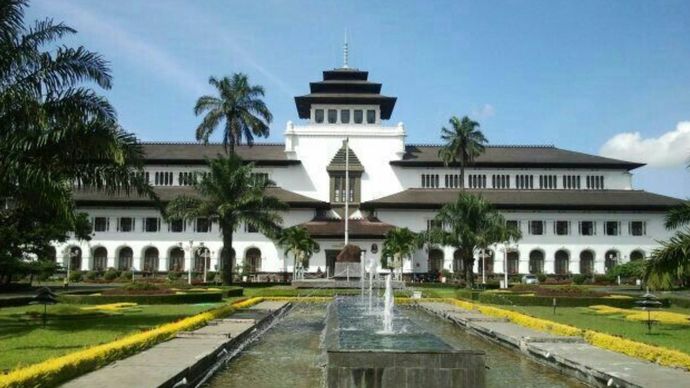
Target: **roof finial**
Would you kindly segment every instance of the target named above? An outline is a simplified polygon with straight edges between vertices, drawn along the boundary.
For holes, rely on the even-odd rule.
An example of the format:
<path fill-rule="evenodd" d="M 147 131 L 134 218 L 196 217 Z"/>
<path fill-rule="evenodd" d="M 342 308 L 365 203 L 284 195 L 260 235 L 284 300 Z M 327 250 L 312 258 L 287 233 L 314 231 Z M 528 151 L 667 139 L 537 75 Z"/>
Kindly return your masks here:
<path fill-rule="evenodd" d="M 349 50 L 348 39 L 347 28 L 345 31 L 345 35 L 343 51 L 343 68 L 347 69 L 348 67 L 349 69 Z"/>

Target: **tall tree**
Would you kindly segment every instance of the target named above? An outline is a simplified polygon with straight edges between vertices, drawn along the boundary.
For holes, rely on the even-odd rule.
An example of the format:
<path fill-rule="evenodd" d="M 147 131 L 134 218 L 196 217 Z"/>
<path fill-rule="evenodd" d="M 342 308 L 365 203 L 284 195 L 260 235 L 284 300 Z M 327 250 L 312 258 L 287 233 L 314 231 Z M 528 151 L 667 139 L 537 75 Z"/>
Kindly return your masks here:
<path fill-rule="evenodd" d="M 244 136 L 249 145 L 253 145 L 254 136 L 269 137 L 269 125 L 272 120 L 272 115 L 262 99 L 264 95 L 264 90 L 262 86 L 250 84 L 247 75 L 240 73 L 236 73 L 229 77 L 224 77 L 220 80 L 211 76 L 208 83 L 217 90 L 217 96 L 205 95 L 198 99 L 194 108 L 194 112 L 197 116 L 206 113 L 196 130 L 196 139 L 208 144 L 209 138 L 218 126 L 222 124 L 224 128 L 223 142 L 226 150 L 233 154 L 235 145 L 240 145 Z"/>
<path fill-rule="evenodd" d="M 266 189 L 274 182 L 264 179 L 257 179 L 252 176 L 253 165 L 244 163 L 239 156 L 232 154 L 226 157 L 221 157 L 208 161 L 209 173 L 201 175 L 192 185 L 197 195 L 193 196 L 180 196 L 171 201 L 166 207 L 166 218 L 171 220 L 205 218 L 218 223 L 222 235 L 223 247 L 221 251 L 222 277 L 224 285 L 231 284 L 235 255 L 232 246 L 234 233 L 241 224 L 250 224 L 269 237 L 275 237 L 280 232 L 282 220 L 280 212 L 288 209 L 286 205 L 275 197 L 266 194 Z"/>
<path fill-rule="evenodd" d="M 410 257 L 417 249 L 419 236 L 406 227 L 401 228 L 396 228 L 389 230 L 386 234 L 382 249 L 382 267 L 402 270 L 403 262 L 404 258 Z M 387 260 L 392 258 L 392 263 Z"/>
<path fill-rule="evenodd" d="M 303 267 L 308 267 L 308 261 L 315 251 L 319 249 L 319 245 L 310 235 L 306 228 L 297 226 L 293 226 L 282 231 L 278 239 L 278 245 L 284 248 L 284 252 L 286 259 L 291 252 L 293 256 L 293 280 L 296 273 L 297 264 L 299 263 Z"/>
<path fill-rule="evenodd" d="M 483 134 L 479 129 L 480 124 L 465 116 L 461 119 L 453 115 L 449 121 L 451 129 L 443 127 L 441 131 L 441 137 L 445 144 L 438 152 L 439 156 L 447 167 L 452 163 L 458 163 L 460 168 L 460 182 L 461 188 L 465 188 L 464 181 L 464 176 L 465 168 L 484 152 L 487 140 Z"/>
<path fill-rule="evenodd" d="M 474 287 L 474 253 L 479 249 L 484 249 L 495 243 L 501 243 L 511 239 L 516 240 L 520 238 L 520 232 L 508 227 L 503 216 L 487 201 L 480 197 L 462 192 L 455 202 L 444 205 L 434 219 L 439 226 L 426 233 L 422 241 L 426 240 L 428 243 L 446 246 L 452 246 L 460 250 L 463 262 L 463 270 L 467 288 Z"/>
<path fill-rule="evenodd" d="M 45 19 L 26 26 L 23 14 L 28 4 L 26 0 L 0 1 L 0 118 L 0 201 L 0 233 L 3 243 L 0 247 L 0 266 L 10 267 L 19 260 L 28 260 L 35 257 L 42 258 L 52 241 L 65 241 L 71 231 L 76 237 L 89 238 L 84 229 L 84 216 L 77 213 L 72 198 L 74 183 L 112 192 L 135 190 L 153 194 L 142 178 L 142 151 L 135 137 L 119 127 L 114 109 L 106 99 L 83 84 L 92 83 L 103 89 L 110 89 L 112 81 L 108 64 L 100 55 L 81 47 L 57 46 L 62 37 L 76 33 L 71 27 Z"/>

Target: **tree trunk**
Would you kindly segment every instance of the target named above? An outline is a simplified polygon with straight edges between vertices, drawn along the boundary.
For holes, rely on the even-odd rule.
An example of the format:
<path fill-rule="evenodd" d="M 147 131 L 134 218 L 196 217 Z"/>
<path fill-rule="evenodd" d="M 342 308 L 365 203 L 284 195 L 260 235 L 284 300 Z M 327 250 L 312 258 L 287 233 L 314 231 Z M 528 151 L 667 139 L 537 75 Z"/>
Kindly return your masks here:
<path fill-rule="evenodd" d="M 235 256 L 234 251 L 232 248 L 233 234 L 233 229 L 230 227 L 225 227 L 222 229 L 223 241 L 223 246 L 221 251 L 222 269 L 222 277 L 223 285 L 231 285 L 233 282 L 234 256 Z"/>
<path fill-rule="evenodd" d="M 472 250 L 469 251 L 463 250 L 463 263 L 464 263 L 466 287 L 471 289 L 474 288 L 474 275 L 473 271 L 474 259 Z"/>

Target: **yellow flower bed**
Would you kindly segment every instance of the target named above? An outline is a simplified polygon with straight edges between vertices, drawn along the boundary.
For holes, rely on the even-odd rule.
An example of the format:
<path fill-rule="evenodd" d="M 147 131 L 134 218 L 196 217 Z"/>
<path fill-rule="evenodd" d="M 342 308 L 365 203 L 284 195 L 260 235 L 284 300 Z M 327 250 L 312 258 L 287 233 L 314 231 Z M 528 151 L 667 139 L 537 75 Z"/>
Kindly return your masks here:
<path fill-rule="evenodd" d="M 647 311 L 639 310 L 618 308 L 602 305 L 589 306 L 598 314 L 610 315 L 623 315 L 627 320 L 640 321 L 646 321 L 648 317 Z M 652 311 L 651 314 L 652 319 L 664 324 L 681 325 L 690 325 L 690 315 L 664 311 Z"/>
<path fill-rule="evenodd" d="M 534 317 L 509 310 L 449 298 L 444 301 L 448 303 L 467 310 L 477 310 L 486 315 L 506 318 L 519 325 L 558 335 L 573 336 L 582 336 L 586 342 L 599 347 L 657 363 L 663 365 L 682 368 L 690 370 L 690 355 L 682 352 L 658 346 L 650 345 L 591 330 L 584 330 L 572 326 Z M 606 306 L 602 306 L 608 309 L 624 310 Z"/>
<path fill-rule="evenodd" d="M 129 308 L 137 306 L 137 303 L 121 302 L 123 303 L 115 303 L 98 305 L 92 306 L 82 307 L 79 309 L 90 311 L 95 310 L 118 311 Z"/>
<path fill-rule="evenodd" d="M 162 325 L 146 331 L 128 336 L 111 342 L 91 347 L 29 366 L 16 369 L 5 375 L 0 375 L 0 388 L 36 386 L 53 386 L 103 366 L 111 362 L 138 352 L 171 338 L 178 332 L 197 328 L 212 320 L 227 315 L 240 308 L 245 308 L 261 302 L 264 298 L 252 298 L 216 308 L 175 322 Z"/>
<path fill-rule="evenodd" d="M 274 297 L 263 297 L 264 300 L 269 301 L 297 302 L 298 303 L 323 303 L 332 301 L 333 297 L 314 297 L 310 296 L 302 297 L 295 297 L 293 296 L 289 297 L 285 297 L 278 296 Z"/>

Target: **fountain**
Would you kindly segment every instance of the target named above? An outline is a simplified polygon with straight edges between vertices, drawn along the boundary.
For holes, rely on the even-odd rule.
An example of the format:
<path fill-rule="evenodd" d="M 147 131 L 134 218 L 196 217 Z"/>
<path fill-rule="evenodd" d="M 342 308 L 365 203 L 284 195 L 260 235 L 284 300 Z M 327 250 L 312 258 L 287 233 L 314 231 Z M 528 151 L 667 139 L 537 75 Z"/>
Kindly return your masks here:
<path fill-rule="evenodd" d="M 392 275 L 388 275 L 386 278 L 386 285 L 384 297 L 383 320 L 383 329 L 382 334 L 394 334 L 393 329 L 393 314 L 394 300 L 391 282 Z"/>

